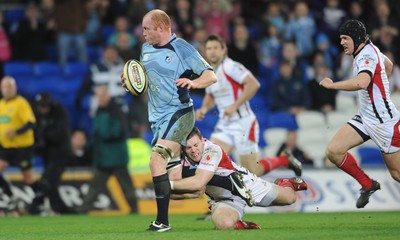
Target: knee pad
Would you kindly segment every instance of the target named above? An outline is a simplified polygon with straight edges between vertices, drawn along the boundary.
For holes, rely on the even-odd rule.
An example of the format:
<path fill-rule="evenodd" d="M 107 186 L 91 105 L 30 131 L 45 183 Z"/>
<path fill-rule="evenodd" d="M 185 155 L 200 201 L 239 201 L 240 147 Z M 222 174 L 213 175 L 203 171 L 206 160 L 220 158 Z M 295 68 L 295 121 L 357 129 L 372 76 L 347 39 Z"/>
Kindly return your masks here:
<path fill-rule="evenodd" d="M 172 150 L 169 148 L 159 144 L 155 144 L 155 145 L 152 149 L 153 152 L 157 152 L 160 156 L 168 162 L 172 159 Z"/>

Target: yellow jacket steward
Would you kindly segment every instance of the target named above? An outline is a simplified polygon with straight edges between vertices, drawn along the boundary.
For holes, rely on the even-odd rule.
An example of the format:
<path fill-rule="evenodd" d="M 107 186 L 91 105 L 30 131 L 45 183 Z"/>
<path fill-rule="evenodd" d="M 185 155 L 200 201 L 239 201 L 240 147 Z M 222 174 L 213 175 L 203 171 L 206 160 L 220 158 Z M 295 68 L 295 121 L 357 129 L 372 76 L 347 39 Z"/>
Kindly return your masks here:
<path fill-rule="evenodd" d="M 20 95 L 6 101 L 5 99 L 0 99 L 0 145 L 4 148 L 15 148 L 28 147 L 34 145 L 34 134 L 32 129 L 30 129 L 21 134 L 19 134 L 11 138 L 6 136 L 6 131 L 10 129 L 13 130 L 17 130 L 19 129 L 28 123 L 36 123 L 35 117 L 31 107 L 28 101 Z"/>

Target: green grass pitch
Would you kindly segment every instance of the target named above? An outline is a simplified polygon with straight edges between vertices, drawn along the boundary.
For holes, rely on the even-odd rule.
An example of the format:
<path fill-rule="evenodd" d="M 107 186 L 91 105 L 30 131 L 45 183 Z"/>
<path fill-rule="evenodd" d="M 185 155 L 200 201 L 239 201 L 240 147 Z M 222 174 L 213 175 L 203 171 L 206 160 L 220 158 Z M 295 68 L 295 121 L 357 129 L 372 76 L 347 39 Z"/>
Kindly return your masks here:
<path fill-rule="evenodd" d="M 172 227 L 171 231 L 163 233 L 146 232 L 145 230 L 154 217 L 149 215 L 105 216 L 70 215 L 48 217 L 30 216 L 23 216 L 18 218 L 8 217 L 0 218 L 0 240 L 9 240 L 38 240 L 42 239 L 81 240 L 91 239 L 96 240 L 114 240 L 125 239 L 136 240 L 159 239 L 166 240 L 205 239 L 232 240 L 236 239 L 261 240 L 278 240 L 294 239 L 321 240 L 325 239 L 334 240 L 355 239 L 359 240 L 372 239 L 381 240 L 400 239 L 400 212 L 360 212 L 326 213 L 286 213 L 246 214 L 244 220 L 256 222 L 261 226 L 262 230 L 220 231 L 213 230 L 212 222 L 195 220 L 201 215 L 171 215 L 170 220 Z"/>

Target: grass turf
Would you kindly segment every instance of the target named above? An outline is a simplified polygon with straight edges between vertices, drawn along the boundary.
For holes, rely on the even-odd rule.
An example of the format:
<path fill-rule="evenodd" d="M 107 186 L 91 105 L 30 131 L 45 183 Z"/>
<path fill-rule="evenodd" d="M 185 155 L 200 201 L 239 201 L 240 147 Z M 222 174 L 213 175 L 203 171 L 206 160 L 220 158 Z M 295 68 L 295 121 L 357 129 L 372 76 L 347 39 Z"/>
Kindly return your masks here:
<path fill-rule="evenodd" d="M 79 240 L 91 239 L 95 240 L 140 239 L 138 240 L 157 239 L 167 240 L 172 239 L 216 239 L 220 240 L 227 239 L 259 239 L 274 240 L 297 239 L 317 240 L 330 239 L 336 240 L 351 239 L 375 239 L 380 240 L 399 239 L 400 233 L 400 212 L 348 212 L 344 213 L 282 213 L 260 214 L 246 214 L 244 220 L 253 221 L 261 226 L 262 230 L 224 231 L 213 230 L 212 222 L 195 220 L 200 215 L 171 215 L 170 220 L 172 227 L 171 231 L 163 233 L 146 232 L 145 230 L 154 217 L 145 215 L 111 216 L 96 216 L 76 215 L 48 217 L 24 216 L 17 218 L 8 217 L 0 218 L 0 239 L 25 240 L 33 239 L 38 240 L 42 239 Z"/>

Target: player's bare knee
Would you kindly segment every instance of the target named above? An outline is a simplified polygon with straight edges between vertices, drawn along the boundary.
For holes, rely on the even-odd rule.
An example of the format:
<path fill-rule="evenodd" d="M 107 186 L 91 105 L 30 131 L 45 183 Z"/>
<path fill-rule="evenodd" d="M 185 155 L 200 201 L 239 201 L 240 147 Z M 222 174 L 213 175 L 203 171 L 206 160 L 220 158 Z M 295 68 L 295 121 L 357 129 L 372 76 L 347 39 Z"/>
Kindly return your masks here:
<path fill-rule="evenodd" d="M 217 230 L 225 230 L 234 229 L 235 227 L 236 222 L 231 218 L 219 218 L 219 220 L 215 221 L 214 220 L 214 225 Z"/>

